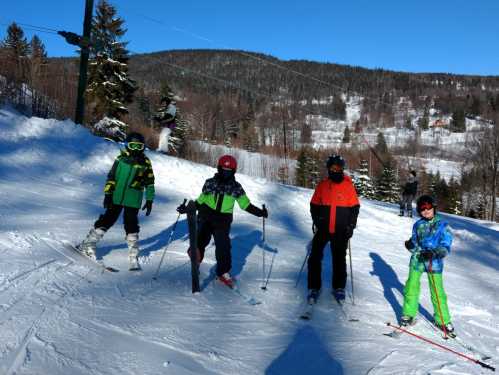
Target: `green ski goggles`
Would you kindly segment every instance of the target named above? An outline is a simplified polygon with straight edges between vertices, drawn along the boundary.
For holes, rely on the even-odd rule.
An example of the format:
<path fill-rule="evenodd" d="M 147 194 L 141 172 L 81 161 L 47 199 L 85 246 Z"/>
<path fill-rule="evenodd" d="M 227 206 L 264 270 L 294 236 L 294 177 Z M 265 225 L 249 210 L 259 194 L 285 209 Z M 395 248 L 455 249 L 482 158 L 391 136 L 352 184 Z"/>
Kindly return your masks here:
<path fill-rule="evenodd" d="M 144 150 L 144 143 L 138 142 L 129 142 L 128 141 L 127 146 L 130 150 L 139 151 Z"/>

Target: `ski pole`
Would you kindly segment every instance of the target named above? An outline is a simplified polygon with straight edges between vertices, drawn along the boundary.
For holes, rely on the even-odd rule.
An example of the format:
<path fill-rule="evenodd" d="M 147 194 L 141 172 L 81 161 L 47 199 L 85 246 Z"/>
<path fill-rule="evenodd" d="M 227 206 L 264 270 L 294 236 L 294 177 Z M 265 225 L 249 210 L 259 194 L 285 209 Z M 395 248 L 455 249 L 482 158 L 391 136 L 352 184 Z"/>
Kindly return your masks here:
<path fill-rule="evenodd" d="M 275 258 L 277 252 L 276 250 L 273 254 L 270 266 L 268 273 L 266 277 L 264 286 L 261 288 L 264 290 L 266 290 L 271 274 Z"/>
<path fill-rule="evenodd" d="M 350 274 L 352 293 L 352 305 L 355 305 L 354 292 L 354 283 L 353 270 L 352 261 L 352 257 L 350 241 L 349 239 L 348 244 L 349 253 L 350 269 Z"/>
<path fill-rule="evenodd" d="M 310 241 L 307 247 L 307 252 L 305 258 L 303 262 L 300 270 L 296 281 L 295 288 L 297 287 L 306 262 L 310 254 L 312 246 L 311 242 Z"/>
<path fill-rule="evenodd" d="M 444 334 L 444 339 L 447 339 L 447 330 L 443 317 L 441 308 L 440 301 L 437 290 L 432 271 L 432 256 L 430 253 L 429 266 L 429 275 L 430 273 L 431 282 L 437 301 L 438 310 Z"/>
<path fill-rule="evenodd" d="M 163 251 L 163 253 L 160 262 L 154 275 L 152 279 L 155 280 L 157 280 L 158 274 L 164 259 L 165 254 L 168 247 L 172 240 L 174 232 L 175 232 L 176 226 L 178 222 L 180 217 L 180 213 L 179 213 L 171 231 L 169 237 L 168 241 Z M 184 202 L 185 204 L 185 199 Z"/>
<path fill-rule="evenodd" d="M 265 217 L 262 216 L 262 284 L 261 289 L 264 290 L 266 290 L 266 284 L 263 284 L 265 281 L 266 272 L 265 271 L 265 247 L 264 249 L 265 241 Z M 263 205 L 263 209 L 265 209 L 265 205 Z"/>
<path fill-rule="evenodd" d="M 464 354 L 458 352 L 443 345 L 437 343 L 429 339 L 409 331 L 399 326 L 391 324 L 390 322 L 387 322 L 386 325 L 408 334 L 421 340 L 440 348 L 450 352 L 466 359 L 480 365 L 481 366 L 495 372 L 495 368 L 481 361 L 468 356 Z"/>

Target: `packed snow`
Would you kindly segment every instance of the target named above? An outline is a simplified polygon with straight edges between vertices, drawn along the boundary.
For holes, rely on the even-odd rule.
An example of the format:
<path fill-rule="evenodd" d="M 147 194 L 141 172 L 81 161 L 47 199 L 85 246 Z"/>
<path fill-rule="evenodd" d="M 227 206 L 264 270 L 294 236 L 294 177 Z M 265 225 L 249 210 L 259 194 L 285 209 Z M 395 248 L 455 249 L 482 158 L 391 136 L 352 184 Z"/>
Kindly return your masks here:
<path fill-rule="evenodd" d="M 237 277 L 242 297 L 214 281 L 214 249 L 211 243 L 201 266 L 201 294 L 191 294 L 186 217 L 181 216 L 168 248 L 168 239 L 178 217 L 175 208 L 185 198 L 196 198 L 206 178 L 213 176 L 215 169 L 147 150 L 155 171 L 157 196 L 150 217 L 140 216 L 141 273 L 127 272 L 127 251 L 121 220 L 109 231 L 99 245 L 97 254 L 105 263 L 121 270 L 117 273 L 103 272 L 63 246 L 63 241 L 79 242 L 102 212 L 103 187 L 107 172 L 122 146 L 93 136 L 71 122 L 26 118 L 4 109 L 0 113 L 0 374 L 22 374 L 330 374 L 477 374 L 489 372 L 472 362 L 404 334 L 398 340 L 382 335 L 390 330 L 384 322 L 396 322 L 401 313 L 403 285 L 408 273 L 409 254 L 402 244 L 410 235 L 413 219 L 397 216 L 397 206 L 363 199 L 357 228 L 351 242 L 354 283 L 354 296 L 349 283 L 346 312 L 360 321 L 350 322 L 330 296 L 331 259 L 327 251 L 323 264 L 324 289 L 311 321 L 299 320 L 306 293 L 306 270 L 298 277 L 312 233 L 309 206 L 312 190 L 282 185 L 237 173 L 237 178 L 255 205 L 267 204 L 269 214 L 262 242 L 262 220 L 236 209 L 232 230 L 233 275 Z M 499 224 L 444 214 L 453 229 L 454 245 L 443 272 L 450 310 L 457 333 L 467 345 L 492 358 L 486 362 L 495 368 L 499 361 Z M 477 352 L 468 351 L 452 340 L 443 340 L 423 319 L 432 315 L 427 282 L 423 279 L 420 322 L 412 330 L 472 358 L 481 359 Z M 266 292 L 262 290 L 264 256 L 267 273 L 272 265 Z M 164 252 L 164 262 L 157 281 L 152 280 Z M 247 303 L 246 296 L 262 302 L 256 306 Z"/>

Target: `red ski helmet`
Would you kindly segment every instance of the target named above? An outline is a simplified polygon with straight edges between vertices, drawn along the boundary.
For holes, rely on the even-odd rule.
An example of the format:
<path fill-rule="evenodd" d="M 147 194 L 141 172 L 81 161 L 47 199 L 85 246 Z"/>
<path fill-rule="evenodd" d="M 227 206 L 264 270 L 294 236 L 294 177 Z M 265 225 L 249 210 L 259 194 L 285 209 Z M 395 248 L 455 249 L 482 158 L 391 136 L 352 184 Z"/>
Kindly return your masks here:
<path fill-rule="evenodd" d="M 428 195 L 421 195 L 417 200 L 416 207 L 417 211 L 421 216 L 421 211 L 425 209 L 429 209 L 433 208 L 436 214 L 436 208 L 437 206 L 435 201 L 432 196 Z"/>
<path fill-rule="evenodd" d="M 217 167 L 225 169 L 230 169 L 234 171 L 234 173 L 237 169 L 237 162 L 235 158 L 233 156 L 229 155 L 223 155 L 218 161 Z"/>

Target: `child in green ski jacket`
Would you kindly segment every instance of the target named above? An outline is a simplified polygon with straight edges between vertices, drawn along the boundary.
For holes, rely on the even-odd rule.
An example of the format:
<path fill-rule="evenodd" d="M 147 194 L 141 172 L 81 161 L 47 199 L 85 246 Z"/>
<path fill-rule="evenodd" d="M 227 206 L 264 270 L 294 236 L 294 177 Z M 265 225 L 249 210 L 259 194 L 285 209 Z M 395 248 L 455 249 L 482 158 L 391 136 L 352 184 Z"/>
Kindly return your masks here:
<path fill-rule="evenodd" d="M 130 270 L 139 269 L 138 258 L 139 249 L 138 244 L 138 235 L 139 231 L 138 214 L 143 201 L 144 189 L 146 202 L 141 210 L 146 210 L 146 217 L 150 214 L 155 193 L 154 184 L 154 176 L 150 160 L 144 154 L 144 137 L 138 133 L 132 133 L 126 137 L 126 147 L 116 159 L 109 173 L 104 189 L 105 196 L 103 205 L 106 210 L 98 219 L 80 246 L 81 250 L 89 257 L 95 258 L 97 242 L 101 239 L 109 228 L 113 226 L 123 210 L 124 214 L 124 225 L 129 252 L 129 258 Z"/>
<path fill-rule="evenodd" d="M 404 243 L 406 247 L 412 254 L 409 275 L 404 290 L 403 316 L 401 318 L 401 326 L 407 326 L 413 324 L 418 310 L 420 290 L 420 278 L 424 271 L 428 274 L 431 298 L 434 310 L 435 325 L 450 335 L 454 335 L 454 330 L 449 313 L 446 296 L 443 285 L 443 258 L 449 254 L 452 242 L 452 236 L 449 230 L 448 223 L 443 220 L 440 215 L 436 214 L 436 206 L 432 196 L 424 195 L 417 200 L 417 211 L 421 218 L 413 226 L 412 237 Z"/>

